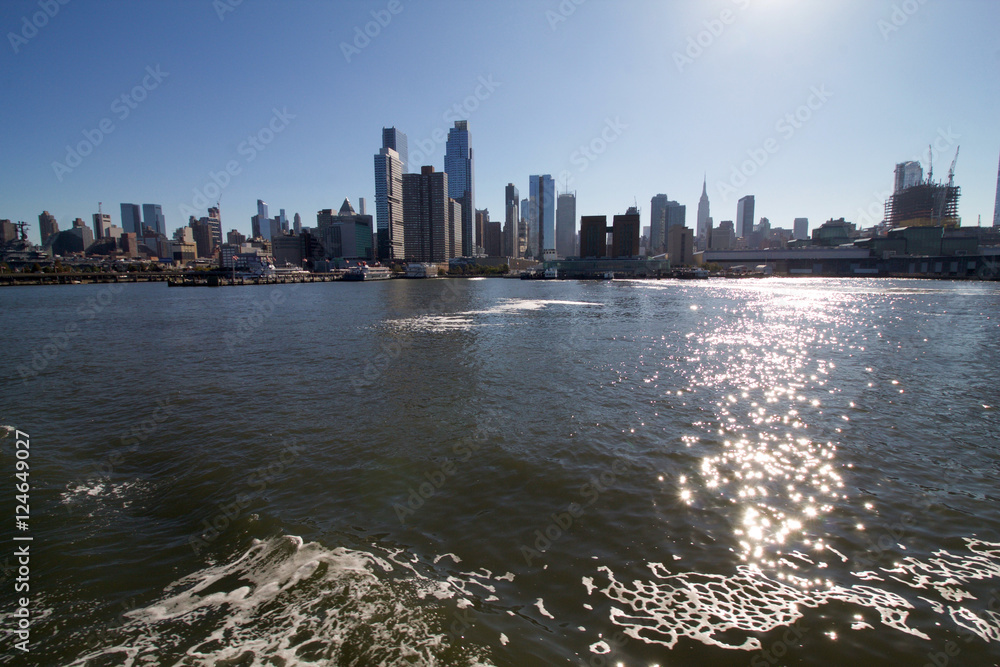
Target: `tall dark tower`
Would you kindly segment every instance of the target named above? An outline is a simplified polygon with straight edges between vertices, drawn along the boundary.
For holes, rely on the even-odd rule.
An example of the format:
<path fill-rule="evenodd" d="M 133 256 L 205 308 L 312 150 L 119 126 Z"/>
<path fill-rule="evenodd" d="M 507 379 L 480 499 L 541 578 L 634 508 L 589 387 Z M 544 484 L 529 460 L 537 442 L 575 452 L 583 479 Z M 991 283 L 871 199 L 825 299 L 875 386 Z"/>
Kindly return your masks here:
<path fill-rule="evenodd" d="M 470 146 L 470 136 L 467 120 L 458 120 L 450 130 L 446 144 L 445 165 L 444 170 L 448 177 L 448 196 L 459 202 L 462 207 L 462 256 L 472 256 L 476 243 L 481 243 L 481 239 L 475 239 L 473 234 L 475 209 L 474 174 L 474 160 L 473 151 Z"/>

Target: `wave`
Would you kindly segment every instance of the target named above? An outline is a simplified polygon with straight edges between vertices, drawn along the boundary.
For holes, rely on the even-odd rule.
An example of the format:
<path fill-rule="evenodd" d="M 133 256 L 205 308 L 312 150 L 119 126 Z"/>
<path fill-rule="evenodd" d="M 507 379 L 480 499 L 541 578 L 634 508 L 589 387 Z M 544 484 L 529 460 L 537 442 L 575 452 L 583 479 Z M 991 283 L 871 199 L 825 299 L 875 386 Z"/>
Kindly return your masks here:
<path fill-rule="evenodd" d="M 390 326 L 402 330 L 440 332 L 470 329 L 483 326 L 496 326 L 504 323 L 503 317 L 520 314 L 525 311 L 535 311 L 545 309 L 551 306 L 577 306 L 600 307 L 604 304 L 595 302 L 547 299 L 525 299 L 510 298 L 502 300 L 496 305 L 484 310 L 475 310 L 437 315 L 425 315 L 389 321 Z M 501 315 L 501 320 L 495 317 Z"/>
<path fill-rule="evenodd" d="M 150 664 L 328 665 L 428 665 L 449 664 L 488 665 L 488 647 L 470 645 L 450 628 L 451 610 L 473 604 L 484 592 L 495 600 L 493 581 L 513 576 L 495 577 L 488 571 L 441 576 L 416 558 L 403 558 L 403 551 L 363 551 L 339 547 L 331 549 L 295 536 L 286 536 L 255 542 L 244 554 L 229 563 L 210 566 L 173 582 L 155 603 L 130 611 L 110 644 L 77 659 L 72 665 L 105 664 L 108 660 L 128 666 Z"/>

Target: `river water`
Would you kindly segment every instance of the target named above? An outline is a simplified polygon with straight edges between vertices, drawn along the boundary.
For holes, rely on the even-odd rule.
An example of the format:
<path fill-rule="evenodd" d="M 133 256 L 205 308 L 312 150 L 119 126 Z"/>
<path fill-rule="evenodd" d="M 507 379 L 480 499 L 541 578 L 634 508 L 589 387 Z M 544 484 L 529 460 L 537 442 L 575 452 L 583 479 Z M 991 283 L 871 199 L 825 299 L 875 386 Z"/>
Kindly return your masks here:
<path fill-rule="evenodd" d="M 1000 659 L 1000 385 L 1000 284 L 939 281 L 776 279 L 755 280 L 570 282 L 485 279 L 173 289 L 161 284 L 12 287 L 0 290 L 4 327 L 0 400 L 4 520 L 0 603 L 5 631 L 17 627 L 15 548 L 30 544 L 29 653 L 7 634 L 0 663 L 51 665 L 661 665 L 996 664 Z M 15 430 L 30 436 L 30 527 L 15 530 Z"/>

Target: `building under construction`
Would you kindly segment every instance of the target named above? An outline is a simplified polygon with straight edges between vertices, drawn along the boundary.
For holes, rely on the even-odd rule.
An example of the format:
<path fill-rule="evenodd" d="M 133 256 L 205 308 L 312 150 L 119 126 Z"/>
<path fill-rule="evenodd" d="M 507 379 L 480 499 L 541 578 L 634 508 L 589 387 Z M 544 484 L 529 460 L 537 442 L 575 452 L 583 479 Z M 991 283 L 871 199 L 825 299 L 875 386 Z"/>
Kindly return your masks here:
<path fill-rule="evenodd" d="M 918 178 L 918 182 L 907 187 L 900 187 L 900 170 L 904 165 L 897 165 L 896 175 L 897 188 L 885 205 L 884 220 L 887 228 L 938 226 L 952 228 L 959 226 L 958 203 L 960 195 L 960 188 L 954 185 L 954 170 L 958 154 L 957 150 L 955 159 L 952 163 L 947 184 L 933 181 L 933 168 L 931 168 L 927 179 Z"/>

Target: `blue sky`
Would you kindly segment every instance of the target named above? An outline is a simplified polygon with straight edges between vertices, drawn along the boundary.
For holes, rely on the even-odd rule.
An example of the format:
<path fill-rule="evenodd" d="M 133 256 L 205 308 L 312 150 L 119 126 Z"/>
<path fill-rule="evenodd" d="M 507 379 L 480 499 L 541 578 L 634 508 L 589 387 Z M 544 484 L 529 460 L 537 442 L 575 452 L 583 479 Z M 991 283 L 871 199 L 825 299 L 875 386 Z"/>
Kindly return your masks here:
<path fill-rule="evenodd" d="M 945 179 L 956 148 L 961 145 L 956 174 L 964 226 L 992 222 L 1000 145 L 1000 3 L 995 0 L 708 0 L 683 2 L 624 0 L 279 2 L 267 0 L 181 0 L 175 1 L 7 0 L 0 5 L 0 77 L 6 95 L 0 133 L 0 217 L 29 221 L 31 239 L 38 239 L 37 216 L 45 208 L 66 228 L 76 216 L 89 222 L 99 200 L 120 225 L 119 203 L 160 203 L 170 231 L 184 224 L 202 192 L 214 204 L 213 172 L 221 183 L 223 227 L 248 233 L 258 197 L 313 226 L 318 210 L 365 197 L 374 213 L 373 156 L 380 147 L 382 126 L 396 126 L 409 136 L 411 158 L 423 144 L 429 151 L 422 163 L 443 169 L 444 145 L 432 139 L 459 118 L 468 118 L 476 160 L 476 205 L 502 220 L 504 186 L 512 181 L 525 196 L 529 174 L 552 173 L 558 188 L 577 191 L 579 215 L 621 213 L 637 199 L 646 225 L 651 196 L 661 192 L 687 206 L 687 225 L 693 227 L 705 173 L 714 221 L 735 218 L 737 198 L 754 193 L 757 215 L 789 228 L 794 217 L 808 217 L 812 228 L 833 216 L 868 225 L 878 221 L 896 162 L 925 157 L 935 142 L 934 174 Z M 66 155 L 82 143 L 86 156 Z M 374 37 L 355 39 L 367 28 Z"/>

